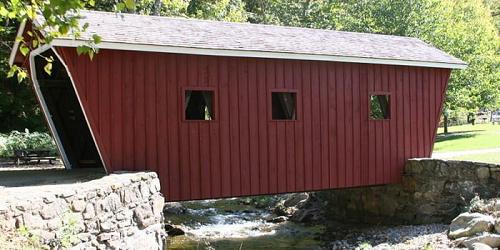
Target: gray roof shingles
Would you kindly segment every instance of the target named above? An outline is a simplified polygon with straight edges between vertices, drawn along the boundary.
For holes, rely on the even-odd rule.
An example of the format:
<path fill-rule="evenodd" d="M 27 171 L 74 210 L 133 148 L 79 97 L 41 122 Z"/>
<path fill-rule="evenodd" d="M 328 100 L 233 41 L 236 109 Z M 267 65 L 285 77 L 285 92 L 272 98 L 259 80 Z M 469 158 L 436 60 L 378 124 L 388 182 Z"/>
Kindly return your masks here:
<path fill-rule="evenodd" d="M 327 30 L 244 23 L 238 23 L 140 15 L 90 11 L 81 11 L 80 14 L 83 18 L 80 23 L 89 23 L 89 28 L 82 35 L 81 40 L 89 39 L 94 33 L 101 36 L 103 42 L 130 44 L 153 45 L 191 48 L 265 52 L 290 53 L 296 54 L 338 56 L 349 57 L 427 62 L 466 65 L 462 61 L 416 38 L 363 33 L 346 32 Z"/>

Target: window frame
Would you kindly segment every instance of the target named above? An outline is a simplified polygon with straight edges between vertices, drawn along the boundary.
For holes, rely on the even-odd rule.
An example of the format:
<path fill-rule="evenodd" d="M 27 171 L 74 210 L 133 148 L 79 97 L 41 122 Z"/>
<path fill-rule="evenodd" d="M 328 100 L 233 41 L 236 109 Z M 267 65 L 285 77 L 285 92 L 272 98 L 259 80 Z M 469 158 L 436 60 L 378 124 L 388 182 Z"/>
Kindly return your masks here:
<path fill-rule="evenodd" d="M 301 108 L 300 102 L 299 93 L 298 89 L 280 88 L 274 88 L 269 90 L 268 95 L 268 120 L 271 122 L 295 122 L 300 120 L 300 106 Z M 295 95 L 295 119 L 273 119 L 272 93 L 294 93 Z"/>
<path fill-rule="evenodd" d="M 369 121 L 376 121 L 374 122 L 381 121 L 389 121 L 392 119 L 393 113 L 392 96 L 391 92 L 385 91 L 372 91 L 374 92 L 370 92 L 367 99 L 368 101 L 368 115 Z M 388 111 L 389 113 L 389 118 L 376 119 L 371 117 L 371 108 L 372 110 L 371 103 L 371 97 L 374 96 L 380 96 L 378 95 L 383 95 L 388 96 L 389 100 L 388 99 L 389 107 Z"/>
<path fill-rule="evenodd" d="M 218 122 L 218 98 L 217 88 L 208 86 L 205 87 L 201 86 L 185 86 L 180 88 L 181 96 L 180 100 L 180 104 L 179 106 L 181 111 L 180 113 L 181 119 L 179 119 L 183 122 L 190 123 L 207 123 Z M 208 91 L 212 92 L 212 97 L 213 109 L 214 119 L 210 120 L 192 120 L 186 119 L 186 112 L 184 107 L 186 99 L 186 91 Z"/>

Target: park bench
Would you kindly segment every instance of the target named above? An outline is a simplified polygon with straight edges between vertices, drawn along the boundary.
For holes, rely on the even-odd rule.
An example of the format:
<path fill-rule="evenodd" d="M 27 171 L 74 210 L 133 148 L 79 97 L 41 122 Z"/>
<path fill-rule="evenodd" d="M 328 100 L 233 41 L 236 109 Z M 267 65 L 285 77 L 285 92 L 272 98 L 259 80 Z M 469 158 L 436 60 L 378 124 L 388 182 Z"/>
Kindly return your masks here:
<path fill-rule="evenodd" d="M 20 165 L 23 161 L 25 165 L 26 164 L 30 163 L 32 161 L 36 161 L 38 165 L 42 160 L 48 161 L 51 166 L 56 161 L 56 157 L 50 155 L 50 151 L 42 150 L 14 150 L 16 165 Z"/>

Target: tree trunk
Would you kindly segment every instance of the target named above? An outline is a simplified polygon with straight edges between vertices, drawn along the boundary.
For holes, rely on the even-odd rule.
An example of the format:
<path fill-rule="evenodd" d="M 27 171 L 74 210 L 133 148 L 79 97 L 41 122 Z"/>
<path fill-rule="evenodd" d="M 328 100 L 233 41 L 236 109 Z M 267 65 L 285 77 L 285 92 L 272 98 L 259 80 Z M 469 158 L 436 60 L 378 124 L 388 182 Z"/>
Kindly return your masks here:
<path fill-rule="evenodd" d="M 443 122 L 444 128 L 444 133 L 447 134 L 448 134 L 448 116 L 445 112 L 444 116 L 444 120 Z"/>
<path fill-rule="evenodd" d="M 161 12 L 162 4 L 162 0 L 155 0 L 153 7 L 152 12 L 151 14 L 155 16 L 159 16 Z"/>

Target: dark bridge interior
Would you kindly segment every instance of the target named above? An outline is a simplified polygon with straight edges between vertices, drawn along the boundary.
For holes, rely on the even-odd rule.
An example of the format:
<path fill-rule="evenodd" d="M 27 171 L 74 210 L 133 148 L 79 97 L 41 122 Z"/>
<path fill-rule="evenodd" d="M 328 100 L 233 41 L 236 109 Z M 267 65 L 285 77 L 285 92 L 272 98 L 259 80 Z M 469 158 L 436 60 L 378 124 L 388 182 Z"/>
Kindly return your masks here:
<path fill-rule="evenodd" d="M 44 67 L 47 63 L 45 58 L 39 56 L 35 57 L 36 73 L 42 96 L 46 104 L 54 125 L 72 169 L 77 168 L 103 168 L 103 165 L 92 137 L 81 107 L 70 79 L 64 67 L 52 50 L 42 53 L 43 57 L 50 57 L 54 58 L 53 66 L 50 75 L 45 72 Z"/>

